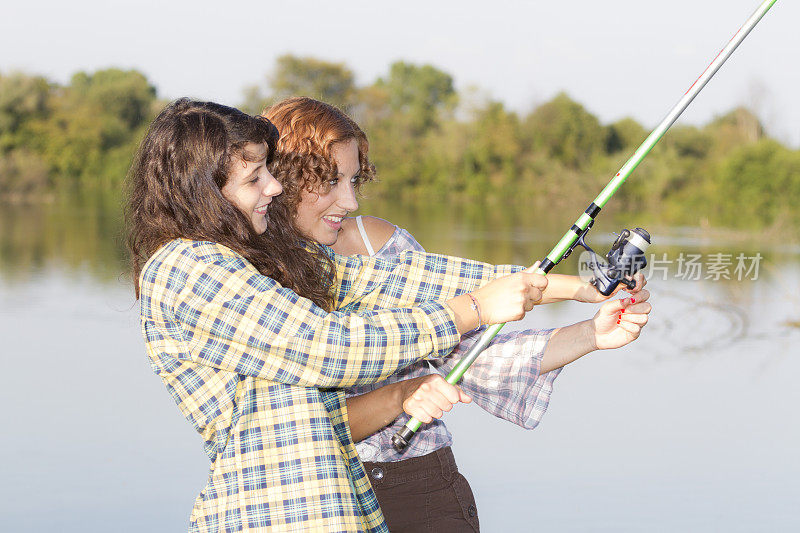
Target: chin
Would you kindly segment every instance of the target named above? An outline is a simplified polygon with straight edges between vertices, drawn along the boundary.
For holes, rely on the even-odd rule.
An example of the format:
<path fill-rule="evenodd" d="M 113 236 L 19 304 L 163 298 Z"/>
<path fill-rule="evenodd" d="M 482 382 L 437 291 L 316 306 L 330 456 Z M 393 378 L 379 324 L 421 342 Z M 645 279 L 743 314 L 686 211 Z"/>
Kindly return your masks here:
<path fill-rule="evenodd" d="M 327 246 L 333 246 L 337 242 L 338 238 L 338 232 L 331 234 L 331 231 L 326 231 L 323 235 L 319 235 L 314 239 L 320 243 Z"/>
<path fill-rule="evenodd" d="M 265 233 L 267 231 L 268 225 L 266 221 L 262 220 L 258 222 L 254 222 L 253 225 L 255 232 L 260 235 Z"/>
<path fill-rule="evenodd" d="M 259 217 L 253 220 L 253 225 L 256 233 L 260 235 L 265 233 L 267 231 L 269 223 L 269 215 L 264 215 L 266 216 Z"/>

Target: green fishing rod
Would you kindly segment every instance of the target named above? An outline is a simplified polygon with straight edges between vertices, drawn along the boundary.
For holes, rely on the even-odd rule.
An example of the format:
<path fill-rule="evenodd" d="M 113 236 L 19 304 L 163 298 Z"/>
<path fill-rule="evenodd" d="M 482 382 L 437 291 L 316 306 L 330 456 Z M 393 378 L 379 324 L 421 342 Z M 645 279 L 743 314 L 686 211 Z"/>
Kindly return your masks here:
<path fill-rule="evenodd" d="M 621 283 L 631 286 L 623 274 L 632 273 L 644 265 L 644 252 L 650 240 L 648 232 L 638 228 L 632 231 L 624 229 L 608 254 L 609 265 L 603 265 L 596 260 L 596 255 L 585 243 L 584 238 L 600 211 L 623 184 L 628 177 L 688 106 L 734 51 L 777 0 L 765 0 L 747 20 L 665 117 L 638 148 L 540 264 L 536 272 L 545 275 L 550 271 L 579 244 L 589 251 L 592 258 L 590 264 L 595 276 L 593 283 L 602 294 L 609 295 Z M 473 346 L 446 377 L 448 383 L 455 385 L 479 355 L 506 324 L 496 324 L 488 327 Z M 392 443 L 396 450 L 403 451 L 422 424 L 418 419 L 412 417 L 401 430 L 392 437 Z"/>

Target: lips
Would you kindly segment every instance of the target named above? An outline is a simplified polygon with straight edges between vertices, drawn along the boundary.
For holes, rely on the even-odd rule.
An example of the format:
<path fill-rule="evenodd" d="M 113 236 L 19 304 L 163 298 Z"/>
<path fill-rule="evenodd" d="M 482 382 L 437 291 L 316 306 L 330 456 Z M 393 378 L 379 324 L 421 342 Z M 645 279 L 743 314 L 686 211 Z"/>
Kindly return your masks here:
<path fill-rule="evenodd" d="M 254 212 L 259 215 L 266 215 L 267 213 L 268 208 L 269 204 L 265 204 L 256 208 L 255 207 Z"/>
<path fill-rule="evenodd" d="M 343 219 L 346 215 L 327 215 L 322 217 L 322 219 L 327 225 L 333 229 L 337 230 L 341 228 L 341 224 Z"/>

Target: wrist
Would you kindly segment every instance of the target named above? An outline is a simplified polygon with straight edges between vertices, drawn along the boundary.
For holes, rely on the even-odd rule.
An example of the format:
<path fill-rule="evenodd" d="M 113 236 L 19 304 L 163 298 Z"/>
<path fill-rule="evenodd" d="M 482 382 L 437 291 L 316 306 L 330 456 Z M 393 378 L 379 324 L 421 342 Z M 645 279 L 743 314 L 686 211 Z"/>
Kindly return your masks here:
<path fill-rule="evenodd" d="M 588 282 L 582 280 L 576 276 L 575 281 L 573 297 L 574 300 L 585 303 L 597 303 L 596 292 L 595 288 Z"/>
<path fill-rule="evenodd" d="M 471 308 L 472 302 L 466 294 L 462 294 L 446 302 L 453 313 L 454 317 L 454 321 L 459 335 L 463 335 L 473 330 L 477 327 L 477 316 Z"/>
<path fill-rule="evenodd" d="M 398 386 L 393 405 L 395 406 L 396 416 L 399 416 L 405 409 L 404 405 L 418 387 L 419 385 L 419 378 L 412 378 L 396 382 Z"/>
<path fill-rule="evenodd" d="M 398 385 L 399 397 L 396 401 L 397 412 L 395 416 L 398 416 L 405 411 L 405 402 L 411 399 L 416 391 L 420 388 L 427 376 L 418 376 L 420 377 L 411 378 L 397 382 Z"/>

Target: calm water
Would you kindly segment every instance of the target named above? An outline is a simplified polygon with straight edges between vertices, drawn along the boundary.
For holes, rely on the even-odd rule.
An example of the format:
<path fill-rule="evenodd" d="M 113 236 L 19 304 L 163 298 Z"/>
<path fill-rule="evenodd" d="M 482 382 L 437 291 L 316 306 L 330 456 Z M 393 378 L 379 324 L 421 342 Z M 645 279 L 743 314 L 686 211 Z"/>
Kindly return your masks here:
<path fill-rule="evenodd" d="M 691 229 L 654 232 L 654 254 L 671 262 L 650 275 L 654 307 L 651 323 L 637 342 L 621 350 L 592 353 L 569 367 L 558 378 L 549 412 L 538 429 L 528 432 L 493 418 L 472 406 L 462 406 L 446 416 L 456 438 L 455 454 L 475 490 L 483 531 L 797 531 L 800 526 L 800 460 L 799 389 L 795 383 L 800 369 L 800 250 L 748 241 L 720 242 Z M 199 437 L 183 419 L 146 362 L 131 285 L 122 273 L 117 210 L 87 201 L 69 208 L 0 206 L 0 330 L 3 371 L 0 375 L 3 428 L 0 497 L 0 531 L 185 531 L 193 499 L 205 483 L 208 465 Z M 434 214 L 432 209 L 375 206 L 364 211 L 383 215 L 410 229 L 428 249 L 498 262 L 527 262 L 544 254 L 573 219 L 541 224 L 535 212 L 472 208 Z M 538 308 L 522 322 L 525 327 L 559 326 L 590 317 L 593 306 L 570 303 Z M 704 278 L 715 254 L 730 254 L 729 280 L 686 279 L 675 261 L 681 256 L 701 255 Z M 762 253 L 758 279 L 735 280 L 735 257 L 753 257 Z M 593 231 L 592 242 L 606 249 L 615 223 L 609 219 Z M 570 258 L 558 271 L 575 272 L 575 260 Z"/>

